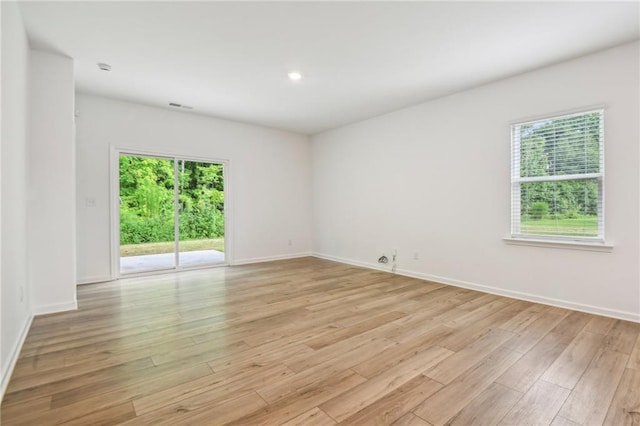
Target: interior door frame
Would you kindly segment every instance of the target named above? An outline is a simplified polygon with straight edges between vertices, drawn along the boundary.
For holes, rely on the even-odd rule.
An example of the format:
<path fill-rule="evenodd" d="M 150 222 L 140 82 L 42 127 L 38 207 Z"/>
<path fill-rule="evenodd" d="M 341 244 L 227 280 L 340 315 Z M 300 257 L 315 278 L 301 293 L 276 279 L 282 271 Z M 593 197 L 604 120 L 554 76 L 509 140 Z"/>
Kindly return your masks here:
<path fill-rule="evenodd" d="M 202 157 L 163 152 L 124 148 L 111 145 L 110 156 L 110 254 L 110 274 L 112 280 L 132 277 L 153 275 L 200 269 L 232 265 L 233 253 L 233 198 L 230 192 L 231 184 L 231 163 L 229 159 Z M 223 172 L 225 236 L 224 240 L 225 252 L 225 258 L 224 262 L 184 268 L 178 264 L 179 242 L 174 239 L 176 249 L 175 254 L 176 262 L 174 268 L 162 270 L 125 274 L 120 273 L 120 185 L 119 160 L 121 155 L 128 155 L 163 159 L 174 160 L 174 171 L 179 160 L 219 164 L 223 166 Z M 179 213 L 174 222 L 176 230 L 179 225 Z M 174 194 L 174 209 L 176 206 L 177 194 Z"/>

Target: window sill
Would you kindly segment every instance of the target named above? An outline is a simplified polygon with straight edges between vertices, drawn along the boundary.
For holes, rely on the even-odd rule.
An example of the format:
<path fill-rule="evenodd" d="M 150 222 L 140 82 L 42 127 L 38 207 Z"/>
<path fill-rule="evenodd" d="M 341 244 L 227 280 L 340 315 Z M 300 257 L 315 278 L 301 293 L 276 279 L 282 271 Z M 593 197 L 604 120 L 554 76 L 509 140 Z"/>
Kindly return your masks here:
<path fill-rule="evenodd" d="M 506 237 L 502 240 L 508 244 L 517 245 L 554 248 L 589 251 L 604 252 L 613 252 L 613 245 L 604 243 L 596 242 L 568 241 L 524 238 Z"/>

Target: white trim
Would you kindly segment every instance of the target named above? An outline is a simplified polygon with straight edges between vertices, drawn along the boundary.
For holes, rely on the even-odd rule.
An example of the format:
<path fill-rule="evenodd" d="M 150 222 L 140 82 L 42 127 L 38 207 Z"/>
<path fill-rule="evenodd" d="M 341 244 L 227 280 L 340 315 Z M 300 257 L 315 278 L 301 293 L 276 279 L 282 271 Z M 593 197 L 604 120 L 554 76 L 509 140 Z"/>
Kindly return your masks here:
<path fill-rule="evenodd" d="M 79 279 L 76 284 L 79 285 L 91 284 L 96 283 L 100 283 L 109 281 L 113 281 L 110 275 L 104 275 L 102 276 L 92 276 Z"/>
<path fill-rule="evenodd" d="M 192 266 L 184 267 L 177 271 L 175 272 L 186 272 L 190 271 L 208 269 L 212 269 L 220 267 L 226 267 L 230 266 L 228 262 L 224 261 L 226 262 L 201 264 Z"/>
<path fill-rule="evenodd" d="M 180 174 L 178 165 L 180 161 L 176 158 L 173 159 L 174 177 L 174 186 L 173 188 L 174 202 L 174 265 L 178 270 L 180 265 L 179 261 L 180 255 L 180 242 L 179 238 L 180 234 L 180 218 L 179 197 L 180 193 L 179 186 Z M 182 160 L 182 164 L 184 168 L 184 160 Z M 120 270 L 120 276 L 122 273 Z"/>
<path fill-rule="evenodd" d="M 310 252 L 304 252 L 302 253 L 290 254 L 271 256 L 256 258 L 252 258 L 235 260 L 233 263 L 230 263 L 230 266 L 236 266 L 256 263 L 260 263 L 281 260 L 293 259 L 298 258 L 316 256 Z"/>
<path fill-rule="evenodd" d="M 226 264 L 231 264 L 234 257 L 235 237 L 234 226 L 233 191 L 231 190 L 232 174 L 231 160 L 229 159 L 221 163 L 223 166 L 223 186 L 224 208 L 224 259 Z"/>
<path fill-rule="evenodd" d="M 464 281 L 407 270 L 399 269 L 395 273 L 400 275 L 429 281 L 463 288 L 470 289 L 511 298 L 537 303 L 603 316 L 624 320 L 640 323 L 640 312 L 636 313 L 632 312 L 616 310 L 573 302 L 526 293 L 498 288 Z M 375 264 L 366 262 L 355 261 L 348 259 L 317 253 L 313 253 L 313 256 L 319 258 L 371 269 L 383 270 Z"/>
<path fill-rule="evenodd" d="M 34 316 L 30 313 L 23 326 L 11 352 L 8 364 L 6 370 L 2 372 L 2 376 L 0 392 L 0 402 L 2 402 L 10 380 L 21 351 L 31 326 Z"/>
<path fill-rule="evenodd" d="M 326 260 L 357 266 L 380 271 L 392 273 L 392 266 L 381 266 L 382 264 L 363 262 L 344 258 L 313 252 L 312 256 Z M 398 272 L 396 269 L 396 273 Z"/>
<path fill-rule="evenodd" d="M 227 262 L 222 262 L 218 263 L 210 263 L 188 267 L 179 269 L 173 268 L 159 269 L 146 271 L 136 272 L 132 273 L 120 274 L 117 280 L 124 280 L 132 278 L 145 277 L 160 275 L 193 271 L 194 270 L 211 269 L 230 266 Z"/>
<path fill-rule="evenodd" d="M 502 239 L 506 244 L 515 245 L 541 247 L 565 249 L 589 251 L 602 252 L 609 253 L 613 251 L 614 246 L 603 242 L 590 242 L 585 240 L 571 241 L 541 239 L 510 237 L 506 237 Z"/>
<path fill-rule="evenodd" d="M 75 301 L 69 302 L 45 305 L 37 306 L 33 307 L 33 314 L 35 316 L 62 312 L 76 310 L 78 310 L 77 301 L 73 300 Z"/>
<path fill-rule="evenodd" d="M 209 157 L 192 156 L 185 154 L 173 153 L 161 151 L 150 151 L 146 150 L 130 149 L 112 145 L 112 149 L 118 151 L 118 154 L 122 153 L 137 156 L 167 159 L 178 159 L 196 162 L 203 162 L 219 164 L 226 164 L 230 162 L 229 159 Z"/>
<path fill-rule="evenodd" d="M 511 126 L 520 124 L 527 125 L 538 121 L 547 120 L 555 118 L 567 118 L 571 116 L 591 113 L 606 110 L 609 106 L 604 103 L 588 106 L 557 111 L 553 113 L 547 113 L 539 115 L 534 115 L 514 120 L 507 122 Z"/>
<path fill-rule="evenodd" d="M 110 224 L 109 228 L 110 236 L 110 279 L 115 280 L 119 275 L 120 264 L 119 251 L 120 220 L 119 213 L 119 164 L 120 150 L 114 146 L 111 146 L 110 159 L 110 195 L 109 199 L 110 213 Z"/>

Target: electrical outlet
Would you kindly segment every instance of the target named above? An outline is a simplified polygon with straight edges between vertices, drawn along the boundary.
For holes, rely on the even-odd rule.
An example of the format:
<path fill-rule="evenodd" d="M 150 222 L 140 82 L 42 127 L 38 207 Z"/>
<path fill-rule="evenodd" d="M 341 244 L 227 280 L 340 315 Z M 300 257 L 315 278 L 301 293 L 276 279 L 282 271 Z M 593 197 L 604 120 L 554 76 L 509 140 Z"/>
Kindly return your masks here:
<path fill-rule="evenodd" d="M 419 251 L 418 253 L 417 251 L 413 253 L 413 259 L 415 260 L 419 260 Z"/>
<path fill-rule="evenodd" d="M 290 238 L 288 241 L 288 245 L 291 246 L 293 245 L 292 241 Z"/>

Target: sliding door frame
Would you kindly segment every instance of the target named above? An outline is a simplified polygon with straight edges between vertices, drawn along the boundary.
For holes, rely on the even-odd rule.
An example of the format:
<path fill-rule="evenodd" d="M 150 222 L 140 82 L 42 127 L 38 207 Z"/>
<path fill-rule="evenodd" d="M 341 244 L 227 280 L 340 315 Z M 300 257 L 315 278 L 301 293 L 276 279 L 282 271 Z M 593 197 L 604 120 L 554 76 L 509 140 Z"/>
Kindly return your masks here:
<path fill-rule="evenodd" d="M 193 156 L 155 151 L 149 151 L 111 146 L 110 159 L 110 272 L 112 280 L 131 277 L 152 275 L 199 269 L 211 268 L 232 265 L 233 253 L 233 214 L 233 198 L 230 192 L 231 183 L 230 160 L 217 158 Z M 224 232 L 225 258 L 224 262 L 184 268 L 179 263 L 179 241 L 178 237 L 179 227 L 178 193 L 174 190 L 174 212 L 176 216 L 174 220 L 174 248 L 175 261 L 174 268 L 161 270 L 126 274 L 120 274 L 120 181 L 119 160 L 121 155 L 127 155 L 170 160 L 174 160 L 174 189 L 175 182 L 178 177 L 175 173 L 178 167 L 178 160 L 218 164 L 223 166 L 224 212 Z"/>

